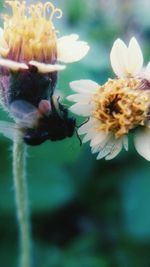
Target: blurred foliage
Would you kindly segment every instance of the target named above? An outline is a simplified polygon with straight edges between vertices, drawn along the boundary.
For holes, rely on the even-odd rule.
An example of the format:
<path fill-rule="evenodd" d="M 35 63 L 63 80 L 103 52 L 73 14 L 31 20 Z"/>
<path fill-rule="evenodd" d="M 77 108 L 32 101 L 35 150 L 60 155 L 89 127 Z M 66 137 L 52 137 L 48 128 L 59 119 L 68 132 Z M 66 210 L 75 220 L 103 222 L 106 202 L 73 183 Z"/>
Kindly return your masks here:
<path fill-rule="evenodd" d="M 55 143 L 47 142 L 37 148 L 28 148 L 28 186 L 29 190 L 33 238 L 34 266 L 40 267 L 150 267 L 150 259 L 149 254 L 150 244 L 150 165 L 136 153 L 131 141 L 129 153 L 123 152 L 110 163 L 103 160 L 97 162 L 95 156 L 91 155 L 88 144 L 80 147 L 78 138 L 74 135 L 74 138 Z M 137 37 L 142 46 L 146 63 L 150 57 L 150 18 L 149 14 L 150 2 L 145 0 L 123 0 L 106 1 L 102 0 L 64 0 L 55 2 L 63 8 L 64 16 L 61 22 L 57 22 L 61 34 L 80 33 L 82 39 L 87 40 L 92 48 L 89 55 L 79 63 L 71 64 L 60 75 L 57 87 L 62 96 L 70 95 L 69 82 L 78 79 L 93 79 L 100 83 L 104 82 L 112 73 L 109 60 L 109 53 L 114 40 L 119 37 L 128 40 L 133 34 Z M 17 263 L 18 253 L 18 232 L 15 214 L 14 194 L 11 170 L 11 143 L 1 136 L 0 141 L 1 160 L 0 171 L 0 266 L 15 267 Z M 0 119 L 7 119 L 7 115 L 0 110 Z M 71 104 L 64 100 L 67 106 Z M 82 121 L 78 117 L 78 124 Z"/>

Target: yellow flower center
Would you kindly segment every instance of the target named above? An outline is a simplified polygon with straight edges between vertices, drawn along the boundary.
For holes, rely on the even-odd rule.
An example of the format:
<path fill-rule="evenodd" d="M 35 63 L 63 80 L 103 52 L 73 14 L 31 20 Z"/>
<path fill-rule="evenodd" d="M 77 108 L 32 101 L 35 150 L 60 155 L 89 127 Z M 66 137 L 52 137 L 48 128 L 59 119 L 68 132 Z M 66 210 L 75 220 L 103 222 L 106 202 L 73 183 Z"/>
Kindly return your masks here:
<path fill-rule="evenodd" d="M 52 21 L 53 17 L 57 12 L 59 19 L 62 15 L 61 10 L 54 7 L 54 6 L 50 1 L 44 4 L 40 3 L 27 7 L 25 1 L 13 1 L 5 1 L 11 7 L 12 11 L 12 15 L 4 15 L 4 38 L 9 47 L 9 51 L 7 56 L 3 55 L 1 56 L 18 61 L 24 62 L 32 60 L 41 61 L 47 63 L 52 63 L 56 61 L 57 57 L 56 37 L 56 33 Z"/>
<path fill-rule="evenodd" d="M 137 126 L 141 126 L 145 124 L 147 119 L 149 107 L 149 103 L 150 91 L 142 89 L 142 80 L 132 78 L 128 79 L 108 80 L 104 85 L 100 87 L 95 95 L 93 100 L 96 105 L 95 111 L 93 113 L 93 117 L 99 120 L 100 122 L 99 128 L 96 130 L 103 131 L 107 133 L 114 133 L 115 138 L 119 138 L 128 133 L 132 129 L 136 128 Z"/>

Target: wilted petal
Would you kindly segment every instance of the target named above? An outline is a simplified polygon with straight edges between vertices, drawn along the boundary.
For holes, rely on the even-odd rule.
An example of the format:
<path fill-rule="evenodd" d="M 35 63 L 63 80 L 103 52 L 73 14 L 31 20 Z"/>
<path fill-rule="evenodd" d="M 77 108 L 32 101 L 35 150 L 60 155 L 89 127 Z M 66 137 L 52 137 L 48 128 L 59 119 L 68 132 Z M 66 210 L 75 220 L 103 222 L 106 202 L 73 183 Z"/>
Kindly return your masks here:
<path fill-rule="evenodd" d="M 125 44 L 121 39 L 117 39 L 114 43 L 110 54 L 110 59 L 112 67 L 114 72 L 118 77 L 122 77 L 126 76 L 127 72 L 126 73 L 126 68 L 127 52 L 127 48 Z"/>
<path fill-rule="evenodd" d="M 127 67 L 126 65 L 128 73 L 132 75 L 133 76 L 134 76 L 139 73 L 139 72 L 142 68 L 143 64 L 143 55 L 140 47 L 136 39 L 133 37 L 130 41 L 128 49 L 128 54 L 127 63 Z"/>
<path fill-rule="evenodd" d="M 25 63 L 21 63 L 14 61 L 0 58 L 0 66 L 8 68 L 12 70 L 16 71 L 20 69 L 28 69 L 28 67 Z"/>
<path fill-rule="evenodd" d="M 64 70 L 66 67 L 65 65 L 53 64 L 47 64 L 35 61 L 30 61 L 29 64 L 33 66 L 37 67 L 38 71 L 41 73 L 48 73 L 58 71 Z"/>
<path fill-rule="evenodd" d="M 70 83 L 70 86 L 73 91 L 80 93 L 88 93 L 93 94 L 95 93 L 99 86 L 97 83 L 91 80 L 76 80 L 78 81 L 74 81 Z"/>
<path fill-rule="evenodd" d="M 144 128 L 144 129 L 139 131 L 135 134 L 134 141 L 135 147 L 138 153 L 147 160 L 150 161 L 150 129 L 148 128 Z"/>
<path fill-rule="evenodd" d="M 70 34 L 72 35 L 62 37 L 58 39 L 57 44 L 57 52 L 58 54 L 57 59 L 62 62 L 67 63 L 75 62 L 80 60 L 81 59 L 87 54 L 89 50 L 89 46 L 86 42 L 82 41 L 78 41 L 79 36 L 75 34 Z"/>

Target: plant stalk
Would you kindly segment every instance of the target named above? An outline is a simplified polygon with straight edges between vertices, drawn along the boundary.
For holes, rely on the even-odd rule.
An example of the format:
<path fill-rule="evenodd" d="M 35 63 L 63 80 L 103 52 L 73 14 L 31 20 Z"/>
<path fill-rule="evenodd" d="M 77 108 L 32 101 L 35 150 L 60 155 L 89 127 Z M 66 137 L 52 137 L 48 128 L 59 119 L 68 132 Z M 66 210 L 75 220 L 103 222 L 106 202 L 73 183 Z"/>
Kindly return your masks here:
<path fill-rule="evenodd" d="M 23 142 L 23 141 L 18 138 L 18 139 L 14 141 L 13 150 L 13 168 L 14 184 L 16 201 L 17 213 L 18 220 L 20 231 L 20 258 L 19 267 L 31 267 L 31 258 L 30 251 L 31 247 L 30 241 L 31 243 L 30 230 L 29 214 L 28 205 L 28 197 L 27 193 L 26 174 L 25 170 L 26 166 L 26 148 Z"/>

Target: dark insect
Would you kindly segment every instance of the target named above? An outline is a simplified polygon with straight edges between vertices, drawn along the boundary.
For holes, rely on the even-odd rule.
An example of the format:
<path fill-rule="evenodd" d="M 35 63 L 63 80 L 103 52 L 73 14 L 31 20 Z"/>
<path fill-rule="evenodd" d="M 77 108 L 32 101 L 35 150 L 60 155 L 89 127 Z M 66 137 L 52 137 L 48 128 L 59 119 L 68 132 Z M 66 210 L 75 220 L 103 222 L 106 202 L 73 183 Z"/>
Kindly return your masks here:
<path fill-rule="evenodd" d="M 39 105 L 39 111 L 37 112 L 40 112 L 42 116 L 36 116 L 38 117 L 37 126 L 34 127 L 36 128 L 28 128 L 25 133 L 23 138 L 26 144 L 31 145 L 39 145 L 45 141 L 48 140 L 55 141 L 62 140 L 68 137 L 72 137 L 74 133 L 75 129 L 76 122 L 74 118 L 69 118 L 68 115 L 68 111 L 63 105 L 58 102 L 57 103 L 57 109 L 54 104 L 53 100 L 53 96 L 50 103 L 51 105 L 50 107 L 48 102 L 46 100 L 42 100 Z"/>
<path fill-rule="evenodd" d="M 68 137 L 72 137 L 76 129 L 76 120 L 69 116 L 67 108 L 59 102 L 59 98 L 56 98 L 53 94 L 57 78 L 57 73 L 52 73 L 50 77 L 45 75 L 45 76 L 37 72 L 36 68 L 31 68 L 29 71 L 16 73 L 12 73 L 10 84 L 10 88 L 9 93 L 7 99 L 7 104 L 8 110 L 10 114 L 15 120 L 17 124 L 8 123 L 0 120 L 0 132 L 9 138 L 13 139 L 18 136 L 22 138 L 26 144 L 34 146 L 39 145 L 48 140 L 55 141 L 64 139 Z"/>
<path fill-rule="evenodd" d="M 38 72 L 37 68 L 33 66 L 29 66 L 31 67 L 27 70 L 25 70 L 17 72 L 13 72 L 11 73 L 10 82 L 10 88 L 8 94 L 8 105 L 11 105 L 14 101 L 19 100 L 23 100 L 30 103 L 34 106 L 38 108 L 38 106 L 41 100 L 50 100 L 53 95 L 55 87 L 56 87 L 57 79 L 57 72 L 53 72 L 45 74 Z"/>
<path fill-rule="evenodd" d="M 2 121 L 0 121 L 0 130 L 3 134 L 9 138 L 14 139 L 15 137 L 19 137 L 23 138 L 24 142 L 29 145 L 34 146 L 39 145 L 48 140 L 55 141 L 62 140 L 68 137 L 72 137 L 75 131 L 76 123 L 75 119 L 68 116 L 68 111 L 59 101 L 59 100 L 52 97 L 50 102 L 46 100 L 42 100 L 39 104 L 38 109 L 31 104 L 23 100 L 18 100 L 14 101 L 10 107 L 10 112 L 14 117 L 16 121 L 16 126 L 15 124 Z"/>

